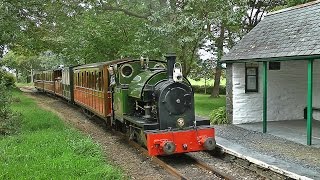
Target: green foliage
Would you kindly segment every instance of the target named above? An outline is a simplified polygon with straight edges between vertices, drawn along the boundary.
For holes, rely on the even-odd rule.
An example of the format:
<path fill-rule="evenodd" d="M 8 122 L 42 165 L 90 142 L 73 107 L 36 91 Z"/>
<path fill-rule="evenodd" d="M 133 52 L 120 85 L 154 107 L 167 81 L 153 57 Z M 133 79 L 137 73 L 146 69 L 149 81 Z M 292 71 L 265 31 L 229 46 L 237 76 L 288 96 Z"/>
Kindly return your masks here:
<path fill-rule="evenodd" d="M 8 135 L 13 134 L 19 131 L 20 125 L 20 119 L 17 113 L 15 113 L 10 109 L 11 99 L 11 95 L 9 89 L 13 85 L 8 82 L 6 77 L 6 73 L 0 71 L 0 135 Z M 5 76 L 1 76 L 4 75 L 5 75 Z"/>
<path fill-rule="evenodd" d="M 288 7 L 295 6 L 301 4 L 307 3 L 315 0 L 286 0 L 286 6 Z"/>
<path fill-rule="evenodd" d="M 10 73 L 7 72 L 0 69 L 0 82 L 2 82 L 4 86 L 9 87 L 14 87 L 16 81 L 14 76 Z"/>
<path fill-rule="evenodd" d="M 192 85 L 193 89 L 195 93 L 204 94 L 205 94 L 206 91 L 208 95 L 209 94 L 210 94 L 211 91 L 212 93 L 213 87 L 214 86 L 206 86 L 206 87 L 204 86 Z M 226 95 L 226 87 L 224 86 L 220 86 L 219 91 L 220 95 Z"/>
<path fill-rule="evenodd" d="M 21 133 L 10 137 L 0 138 L 0 179 L 87 179 L 122 179 L 123 177 L 121 170 L 105 162 L 105 157 L 103 156 L 102 149 L 98 144 L 93 143 L 92 139 L 83 135 L 75 130 L 68 127 L 53 113 L 43 110 L 32 100 L 21 94 L 21 92 L 15 91 L 14 98 L 20 98 L 22 102 L 14 103 L 12 108 L 22 114 L 23 120 L 21 129 Z"/>
<path fill-rule="evenodd" d="M 195 94 L 195 98 L 194 96 L 195 102 L 195 110 L 197 115 L 209 117 L 212 110 L 217 108 L 226 106 L 226 99 L 224 95 L 222 95 L 218 98 L 210 98 L 210 95 L 199 94 Z"/>
<path fill-rule="evenodd" d="M 24 77 L 31 73 L 31 69 L 45 69 L 62 64 L 67 66 L 94 62 L 107 61 L 124 57 L 138 57 L 143 56 L 151 58 L 161 58 L 166 52 L 176 52 L 179 60 L 182 64 L 184 74 L 188 75 L 192 69 L 196 69 L 199 58 L 198 49 L 204 49 L 214 55 L 209 58 L 216 66 L 225 49 L 230 49 L 241 37 L 255 26 L 265 14 L 277 7 L 289 6 L 307 2 L 311 0 L 280 0 L 272 1 L 252 0 L 248 1 L 240 0 L 209 0 L 176 1 L 154 0 L 129 0 L 91 1 L 47 1 L 43 0 L 23 1 L 17 1 L 1 0 L 0 5 L 0 58 L 6 48 L 14 52 L 15 57 L 6 63 L 8 67 L 14 69 Z M 208 77 L 212 74 L 210 70 L 201 76 Z M 48 56 L 48 52 L 52 52 L 53 56 Z M 204 72 L 201 65 L 199 72 Z"/>
<path fill-rule="evenodd" d="M 226 115 L 226 108 L 224 107 L 219 107 L 219 108 L 212 110 L 212 112 L 210 114 L 210 120 L 212 124 L 228 124 L 231 122 L 228 122 Z"/>

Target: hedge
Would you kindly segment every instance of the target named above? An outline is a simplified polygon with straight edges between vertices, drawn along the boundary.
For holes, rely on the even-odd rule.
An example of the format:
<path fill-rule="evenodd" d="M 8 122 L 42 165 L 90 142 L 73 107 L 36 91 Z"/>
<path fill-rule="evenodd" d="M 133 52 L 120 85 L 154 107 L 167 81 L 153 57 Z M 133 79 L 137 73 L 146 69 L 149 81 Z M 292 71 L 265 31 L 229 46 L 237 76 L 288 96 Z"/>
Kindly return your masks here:
<path fill-rule="evenodd" d="M 192 86 L 195 93 L 197 93 L 204 94 L 205 92 L 205 86 L 202 86 L 194 85 Z M 220 95 L 225 95 L 226 93 L 226 87 L 224 86 L 220 86 L 219 91 Z M 206 89 L 207 94 L 210 94 L 213 90 L 213 86 L 207 86 Z"/>

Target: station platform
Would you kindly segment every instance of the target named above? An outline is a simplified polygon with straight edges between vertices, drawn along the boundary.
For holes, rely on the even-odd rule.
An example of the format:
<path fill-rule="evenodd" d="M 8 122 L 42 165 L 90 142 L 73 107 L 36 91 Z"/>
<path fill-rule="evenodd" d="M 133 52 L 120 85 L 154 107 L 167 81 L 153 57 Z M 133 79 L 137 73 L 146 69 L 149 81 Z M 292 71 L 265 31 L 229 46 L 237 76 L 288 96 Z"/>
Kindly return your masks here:
<path fill-rule="evenodd" d="M 292 120 L 290 121 L 284 121 L 268 122 L 268 129 L 267 133 L 262 133 L 262 123 L 255 123 L 236 125 L 215 125 L 217 145 L 225 152 L 259 165 L 263 167 L 285 175 L 294 179 L 320 179 L 320 121 L 313 121 L 313 137 L 311 146 L 306 145 L 306 120 Z"/>

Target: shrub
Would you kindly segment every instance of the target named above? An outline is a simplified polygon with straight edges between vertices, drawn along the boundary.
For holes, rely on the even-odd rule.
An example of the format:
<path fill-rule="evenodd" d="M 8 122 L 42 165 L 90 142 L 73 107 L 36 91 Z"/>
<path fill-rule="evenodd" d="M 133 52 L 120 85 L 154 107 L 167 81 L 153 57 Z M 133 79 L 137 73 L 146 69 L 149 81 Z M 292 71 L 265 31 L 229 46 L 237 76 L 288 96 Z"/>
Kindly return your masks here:
<path fill-rule="evenodd" d="M 12 111 L 10 107 L 11 99 L 11 93 L 10 95 L 9 89 L 6 85 L 7 81 L 3 79 L 5 78 L 0 78 L 0 135 L 7 135 L 15 133 L 19 130 L 20 126 L 20 123 L 18 115 Z"/>
<path fill-rule="evenodd" d="M 202 86 L 194 85 L 192 86 L 195 93 L 197 93 L 204 94 L 205 92 L 205 86 Z M 224 86 L 220 86 L 219 90 L 219 94 L 221 95 L 225 95 L 226 93 L 226 87 Z M 213 88 L 213 86 L 207 86 L 206 89 L 207 94 L 210 94 L 212 92 Z"/>
<path fill-rule="evenodd" d="M 7 72 L 0 69 L 0 81 L 3 82 L 6 87 L 13 87 L 15 84 L 16 80 L 14 76 L 10 73 Z"/>
<path fill-rule="evenodd" d="M 220 107 L 218 108 L 213 110 L 210 114 L 210 120 L 212 124 L 229 124 L 229 123 L 226 116 L 226 108 L 224 107 Z"/>

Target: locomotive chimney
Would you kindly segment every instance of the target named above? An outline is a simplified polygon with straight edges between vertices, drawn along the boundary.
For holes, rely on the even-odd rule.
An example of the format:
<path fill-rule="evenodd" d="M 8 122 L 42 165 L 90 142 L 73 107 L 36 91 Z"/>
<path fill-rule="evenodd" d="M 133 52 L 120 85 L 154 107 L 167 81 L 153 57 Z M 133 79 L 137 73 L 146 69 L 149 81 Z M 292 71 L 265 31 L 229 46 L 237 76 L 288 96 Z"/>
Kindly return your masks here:
<path fill-rule="evenodd" d="M 167 63 L 167 68 L 168 80 L 172 80 L 173 78 L 173 71 L 174 65 L 176 61 L 176 54 L 174 53 L 169 53 L 164 57 L 166 57 Z"/>

